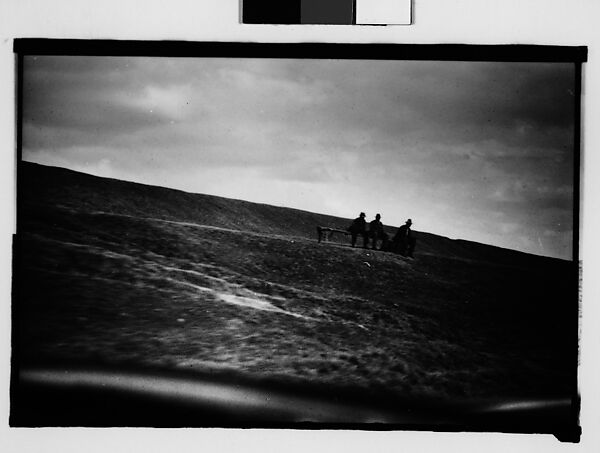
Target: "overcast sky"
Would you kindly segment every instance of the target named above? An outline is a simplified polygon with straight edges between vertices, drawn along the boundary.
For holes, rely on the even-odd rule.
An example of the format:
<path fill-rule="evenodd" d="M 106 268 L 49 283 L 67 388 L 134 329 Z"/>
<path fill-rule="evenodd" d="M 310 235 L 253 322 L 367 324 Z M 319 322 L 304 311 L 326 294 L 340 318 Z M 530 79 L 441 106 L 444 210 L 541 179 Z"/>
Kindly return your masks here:
<path fill-rule="evenodd" d="M 573 108 L 574 64 L 377 61 L 88 57 L 25 57 L 24 68 L 23 117 L 23 160 L 68 168 L 97 175 L 353 218 L 364 210 L 369 220 L 380 212 L 384 225 L 398 226 L 411 217 L 414 229 L 456 238 L 467 239 L 538 254 L 570 259 L 572 251 L 573 207 Z"/>

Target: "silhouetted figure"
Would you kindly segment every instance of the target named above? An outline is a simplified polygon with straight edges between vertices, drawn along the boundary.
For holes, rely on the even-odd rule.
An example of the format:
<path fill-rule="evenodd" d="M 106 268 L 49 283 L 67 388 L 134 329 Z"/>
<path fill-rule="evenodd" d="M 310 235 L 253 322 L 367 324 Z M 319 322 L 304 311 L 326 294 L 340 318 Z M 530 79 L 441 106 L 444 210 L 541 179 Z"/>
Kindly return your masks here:
<path fill-rule="evenodd" d="M 377 214 L 374 220 L 369 223 L 369 235 L 372 239 L 372 249 L 377 250 L 377 241 L 381 239 L 382 243 L 381 248 L 385 250 L 387 246 L 388 235 L 384 231 L 382 222 L 380 220 L 382 215 Z"/>
<path fill-rule="evenodd" d="M 348 230 L 351 234 L 351 243 L 352 247 L 355 247 L 357 236 L 360 235 L 363 237 L 363 247 L 366 248 L 368 244 L 368 236 L 366 228 L 365 212 L 361 212 L 358 218 L 354 219 Z"/>
<path fill-rule="evenodd" d="M 416 245 L 416 239 L 413 234 L 411 229 L 412 221 L 413 220 L 409 219 L 398 230 L 392 241 L 393 243 L 393 250 L 401 255 L 406 256 L 413 257 L 414 250 Z"/>

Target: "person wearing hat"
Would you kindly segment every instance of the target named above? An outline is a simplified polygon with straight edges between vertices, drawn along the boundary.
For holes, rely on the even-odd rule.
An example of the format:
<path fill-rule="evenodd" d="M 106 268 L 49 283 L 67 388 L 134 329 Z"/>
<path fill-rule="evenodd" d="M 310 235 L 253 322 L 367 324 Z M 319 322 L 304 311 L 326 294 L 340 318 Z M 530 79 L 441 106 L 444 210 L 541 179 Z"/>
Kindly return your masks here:
<path fill-rule="evenodd" d="M 363 248 L 366 248 L 368 243 L 368 237 L 366 227 L 365 213 L 361 212 L 358 218 L 354 219 L 348 230 L 351 234 L 351 243 L 352 247 L 355 247 L 357 236 L 360 235 L 363 237 Z"/>
<path fill-rule="evenodd" d="M 377 214 L 374 220 L 370 222 L 369 227 L 369 235 L 372 239 L 372 247 L 375 251 L 377 248 L 377 242 L 380 238 L 382 241 L 381 249 L 386 249 L 387 247 L 388 236 L 384 231 L 382 222 L 380 220 L 382 215 Z"/>
<path fill-rule="evenodd" d="M 414 257 L 413 255 L 416 243 L 416 240 L 411 230 L 412 220 L 408 219 L 398 230 L 392 241 L 394 245 L 394 250 L 404 256 Z"/>

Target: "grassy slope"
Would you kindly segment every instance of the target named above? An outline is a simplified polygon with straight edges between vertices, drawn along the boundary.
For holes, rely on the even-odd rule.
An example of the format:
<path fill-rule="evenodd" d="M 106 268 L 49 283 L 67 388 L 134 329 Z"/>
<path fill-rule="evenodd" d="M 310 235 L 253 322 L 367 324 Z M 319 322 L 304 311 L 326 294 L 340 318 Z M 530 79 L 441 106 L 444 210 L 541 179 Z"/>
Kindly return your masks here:
<path fill-rule="evenodd" d="M 427 234 L 419 233 L 420 253 L 415 261 L 391 254 L 316 243 L 313 230 L 317 224 L 345 227 L 349 220 L 300 211 L 111 180 L 30 164 L 21 164 L 19 178 L 19 221 L 17 305 L 20 354 L 22 361 L 60 360 L 130 363 L 211 370 L 230 369 L 248 375 L 376 388 L 404 395 L 467 396 L 519 396 L 571 392 L 573 332 L 564 325 L 571 313 L 570 263 Z"/>

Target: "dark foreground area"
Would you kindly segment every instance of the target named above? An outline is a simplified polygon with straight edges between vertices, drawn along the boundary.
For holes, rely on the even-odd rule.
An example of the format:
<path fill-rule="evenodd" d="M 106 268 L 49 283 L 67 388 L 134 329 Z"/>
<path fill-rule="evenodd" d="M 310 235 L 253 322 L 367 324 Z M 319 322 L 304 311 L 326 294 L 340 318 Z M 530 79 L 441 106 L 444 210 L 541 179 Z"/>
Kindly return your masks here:
<path fill-rule="evenodd" d="M 573 416 L 570 399 L 483 399 L 459 401 L 442 401 L 431 398 L 399 398 L 353 391 L 348 388 L 314 385 L 292 385 L 277 381 L 244 379 L 239 376 L 189 373 L 160 370 L 78 368 L 74 366 L 23 370 L 20 376 L 17 406 L 11 415 L 12 426 L 89 426 L 212 427 L 303 428 L 393 430 L 496 431 L 518 433 L 551 432 L 564 441 L 576 441 L 580 435 L 570 422 Z"/>
<path fill-rule="evenodd" d="M 339 420 L 312 415 L 306 420 L 319 423 L 382 423 L 386 426 L 450 426 L 502 430 L 502 423 L 474 415 L 482 406 L 519 401 L 545 413 L 514 418 L 507 430 L 517 432 L 577 432 L 577 269 L 573 263 L 419 233 L 420 251 L 413 260 L 398 255 L 316 242 L 313 228 L 319 224 L 349 224 L 349 220 L 99 178 L 31 164 L 22 164 L 18 173 L 18 234 L 15 239 L 13 347 L 13 425 L 164 426 L 150 415 L 182 399 L 176 393 L 146 411 L 117 397 L 124 388 L 110 388 L 108 397 L 79 375 L 80 381 L 40 380 L 40 376 L 92 371 L 96 377 L 127 370 L 171 382 L 176 379 L 225 382 L 243 388 L 259 384 L 267 393 L 279 388 L 300 413 L 302 405 L 292 398 L 304 389 L 312 395 L 338 395 L 336 402 L 350 405 Z M 271 423 L 295 424 L 306 419 L 257 417 L 240 418 L 207 406 L 188 420 L 183 408 L 172 414 L 174 426 L 260 426 Z M 81 417 L 81 422 L 66 408 L 81 403 L 73 389 L 90 391 L 88 408 L 105 401 L 114 401 L 102 423 Z M 385 401 L 393 403 L 393 418 L 364 418 L 356 407 L 368 407 L 389 415 Z"/>

